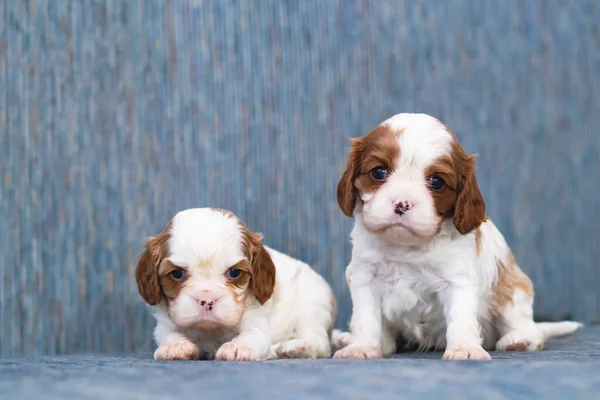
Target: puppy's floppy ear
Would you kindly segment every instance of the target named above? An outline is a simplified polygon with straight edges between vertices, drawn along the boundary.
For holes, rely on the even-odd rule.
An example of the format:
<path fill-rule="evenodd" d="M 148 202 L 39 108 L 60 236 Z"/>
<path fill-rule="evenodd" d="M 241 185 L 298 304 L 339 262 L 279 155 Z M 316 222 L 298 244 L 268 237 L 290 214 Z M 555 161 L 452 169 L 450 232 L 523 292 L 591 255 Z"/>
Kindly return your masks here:
<path fill-rule="evenodd" d="M 168 256 L 168 241 L 171 236 L 171 223 L 169 223 L 163 232 L 147 240 L 146 249 L 139 257 L 136 269 L 136 279 L 140 295 L 148 304 L 153 305 L 159 304 L 162 298 L 162 293 L 159 281 L 158 268 L 163 259 Z"/>
<path fill-rule="evenodd" d="M 251 265 L 251 276 L 250 287 L 255 297 L 262 306 L 273 294 L 275 285 L 276 269 L 274 264 L 268 252 L 261 242 L 261 236 L 248 230 L 245 226 L 243 229 L 245 238 L 244 246 L 246 255 Z"/>
<path fill-rule="evenodd" d="M 352 144 L 347 162 L 347 166 L 337 186 L 337 199 L 339 207 L 346 216 L 351 217 L 352 218 L 358 195 L 358 191 L 354 185 L 354 181 L 360 173 L 360 161 L 362 157 L 362 139 L 351 139 Z"/>
<path fill-rule="evenodd" d="M 485 219 L 485 204 L 477 183 L 475 171 L 476 170 L 475 161 L 475 155 L 468 155 L 461 149 L 454 161 L 458 164 L 457 172 L 458 179 L 457 196 L 453 221 L 456 228 L 461 234 L 466 234 L 478 228 Z"/>

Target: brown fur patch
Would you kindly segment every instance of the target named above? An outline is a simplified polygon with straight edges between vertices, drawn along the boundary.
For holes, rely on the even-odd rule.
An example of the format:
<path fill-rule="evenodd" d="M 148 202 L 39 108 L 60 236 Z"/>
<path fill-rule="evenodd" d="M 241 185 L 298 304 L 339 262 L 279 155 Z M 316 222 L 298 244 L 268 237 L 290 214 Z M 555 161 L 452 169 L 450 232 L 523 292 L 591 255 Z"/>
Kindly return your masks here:
<path fill-rule="evenodd" d="M 437 176 L 444 180 L 445 184 L 443 188 L 437 191 L 431 191 L 433 198 L 435 207 L 438 214 L 443 217 L 451 216 L 454 211 L 455 204 L 457 199 L 457 176 L 455 170 L 453 159 L 449 157 L 443 157 L 436 160 L 429 166 L 425 169 L 425 180 L 428 181 L 432 176 Z"/>
<path fill-rule="evenodd" d="M 251 272 L 250 285 L 252 292 L 261 305 L 265 303 L 272 295 L 274 291 L 276 274 L 276 268 L 268 252 L 262 244 L 260 235 L 254 233 L 249 230 L 240 221 L 244 238 L 243 246 L 245 255 L 250 264 Z"/>
<path fill-rule="evenodd" d="M 248 293 L 249 283 L 251 279 L 252 273 L 250 264 L 248 260 L 242 260 L 235 265 L 229 268 L 234 269 L 239 269 L 243 271 L 239 277 L 229 280 L 226 283 L 227 287 L 229 288 L 233 295 L 235 300 L 237 304 L 245 302 Z"/>
<path fill-rule="evenodd" d="M 219 208 L 213 208 L 213 210 L 217 211 L 230 218 L 237 218 L 234 213 L 228 210 Z"/>
<path fill-rule="evenodd" d="M 379 188 L 385 182 L 373 180 L 369 172 L 378 167 L 385 167 L 391 174 L 395 162 L 400 154 L 400 149 L 396 139 L 403 131 L 392 130 L 389 126 L 380 125 L 364 137 L 352 140 L 347 166 L 338 184 L 337 191 L 337 198 L 340 209 L 347 216 L 352 217 L 355 206 L 360 192 L 371 192 Z"/>
<path fill-rule="evenodd" d="M 183 270 L 189 277 L 189 270 L 186 268 L 174 265 L 170 261 L 166 260 L 161 263 L 159 269 L 159 280 L 162 291 L 165 296 L 168 300 L 172 300 L 176 298 L 181 290 L 185 285 L 185 280 L 176 280 L 171 276 L 171 272 L 178 269 Z"/>
<path fill-rule="evenodd" d="M 455 226 L 462 235 L 477 229 L 485 219 L 485 205 L 476 181 L 474 155 L 467 155 L 452 132 L 447 130 L 452 137 L 452 148 L 450 157 L 441 157 L 434 161 L 425 171 L 425 181 L 434 176 L 442 178 L 446 184 L 439 191 L 432 191 L 435 207 L 439 215 L 443 217 L 453 217 Z"/>
<path fill-rule="evenodd" d="M 251 278 L 252 270 L 250 264 L 248 260 L 243 260 L 229 268 L 234 269 L 238 269 L 242 271 L 241 275 L 236 278 L 232 279 L 227 282 L 228 285 L 239 289 L 246 289 Z"/>
<path fill-rule="evenodd" d="M 490 313 L 493 317 L 501 315 L 507 305 L 513 304 L 513 296 L 516 289 L 520 289 L 529 297 L 533 297 L 534 293 L 533 284 L 527 275 L 521 270 L 516 262 L 512 252 L 509 251 L 506 263 L 501 260 L 497 260 L 498 277 L 492 289 L 492 297 L 490 305 Z"/>
<path fill-rule="evenodd" d="M 452 148 L 452 158 L 457 179 L 457 198 L 454 210 L 454 225 L 461 234 L 469 233 L 478 228 L 485 219 L 485 204 L 477 183 L 475 171 L 476 169 L 475 160 L 475 155 L 467 155 L 453 134 L 449 131 L 453 135 Z"/>
<path fill-rule="evenodd" d="M 146 249 L 139 257 L 136 269 L 136 279 L 139 293 L 148 304 L 153 305 L 160 303 L 162 296 L 159 278 L 158 268 L 163 259 L 168 256 L 169 251 L 168 246 L 168 241 L 171 237 L 172 221 L 170 221 L 165 227 L 162 232 L 148 240 L 146 244 Z"/>

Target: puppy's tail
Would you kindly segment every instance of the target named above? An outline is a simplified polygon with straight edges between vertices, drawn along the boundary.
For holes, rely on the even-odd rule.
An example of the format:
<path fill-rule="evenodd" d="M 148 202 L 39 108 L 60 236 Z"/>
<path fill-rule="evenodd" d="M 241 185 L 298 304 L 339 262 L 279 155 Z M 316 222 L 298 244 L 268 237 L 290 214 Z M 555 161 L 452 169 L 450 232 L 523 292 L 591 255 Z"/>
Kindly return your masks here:
<path fill-rule="evenodd" d="M 345 347 L 350 343 L 351 335 L 349 332 L 344 332 L 340 330 L 336 329 L 335 328 L 332 332 L 331 339 L 331 343 L 334 349 L 340 349 Z"/>
<path fill-rule="evenodd" d="M 570 335 L 578 329 L 584 326 L 582 323 L 571 321 L 564 321 L 560 322 L 539 322 L 535 325 L 541 330 L 543 334 L 545 339 L 555 337 Z"/>

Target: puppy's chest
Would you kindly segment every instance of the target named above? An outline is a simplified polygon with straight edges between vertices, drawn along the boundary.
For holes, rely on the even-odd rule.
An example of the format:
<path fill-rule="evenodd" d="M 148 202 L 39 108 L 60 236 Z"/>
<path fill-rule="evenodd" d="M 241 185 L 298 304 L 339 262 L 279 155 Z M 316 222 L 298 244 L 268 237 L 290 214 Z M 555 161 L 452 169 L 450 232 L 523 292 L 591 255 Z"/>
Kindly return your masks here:
<path fill-rule="evenodd" d="M 392 325 L 412 330 L 416 325 L 429 330 L 437 330 L 441 320 L 443 322 L 443 310 L 438 294 L 443 284 L 443 279 L 430 270 L 424 267 L 408 263 L 393 262 L 387 263 L 383 268 L 379 268 L 379 272 L 376 277 L 382 292 L 382 310 L 384 318 Z"/>

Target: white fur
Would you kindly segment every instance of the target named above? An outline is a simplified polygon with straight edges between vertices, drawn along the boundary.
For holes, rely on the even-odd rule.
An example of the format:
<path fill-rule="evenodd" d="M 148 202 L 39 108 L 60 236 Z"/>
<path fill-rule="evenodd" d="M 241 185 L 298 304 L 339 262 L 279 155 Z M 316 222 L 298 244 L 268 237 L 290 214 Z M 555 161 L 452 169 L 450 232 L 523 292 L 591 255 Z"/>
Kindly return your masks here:
<path fill-rule="evenodd" d="M 226 360 L 256 360 L 278 357 L 328 357 L 330 353 L 330 334 L 335 317 L 336 307 L 332 292 L 326 281 L 306 264 L 267 247 L 276 268 L 276 281 L 274 295 L 262 305 L 250 294 L 243 304 L 237 305 L 231 292 L 225 285 L 224 273 L 229 268 L 244 258 L 241 225 L 237 218 L 216 210 L 207 208 L 185 210 L 174 216 L 169 247 L 169 261 L 179 266 L 185 266 L 191 271 L 185 286 L 174 301 L 168 306 L 164 300 L 152 308 L 157 321 L 154 336 L 159 347 L 154 358 L 178 359 L 180 346 L 195 345 L 201 358 L 216 358 Z M 208 311 L 197 304 L 203 298 L 218 298 L 213 309 Z"/>
<path fill-rule="evenodd" d="M 461 236 L 450 219 L 443 220 L 439 234 L 436 229 L 441 220 L 435 211 L 432 197 L 424 177 L 424 171 L 434 159 L 449 154 L 452 137 L 444 125 L 437 120 L 424 114 L 400 114 L 382 123 L 399 132 L 400 155 L 387 181 L 375 193 L 363 194 L 354 211 L 355 223 L 351 235 L 353 245 L 352 258 L 346 272 L 353 304 L 351 335 L 335 332 L 334 342 L 343 348 L 336 353 L 336 358 L 366 358 L 388 356 L 395 352 L 398 337 L 423 349 L 446 349 L 444 359 L 490 359 L 484 348 L 503 350 L 512 345 L 526 342 L 528 351 L 540 348 L 545 337 L 557 333 L 568 334 L 581 324 L 555 325 L 536 325 L 533 321 L 533 300 L 517 289 L 512 304 L 501 311 L 501 317 L 494 321 L 490 316 L 492 290 L 498 276 L 498 260 L 508 263 L 509 249 L 503 237 L 489 219 L 480 226 L 481 251 L 477 251 L 475 231 Z M 394 214 L 393 204 L 400 201 L 409 202 L 414 207 L 400 217 Z M 401 226 L 393 225 L 388 229 L 380 228 L 402 221 Z"/>

